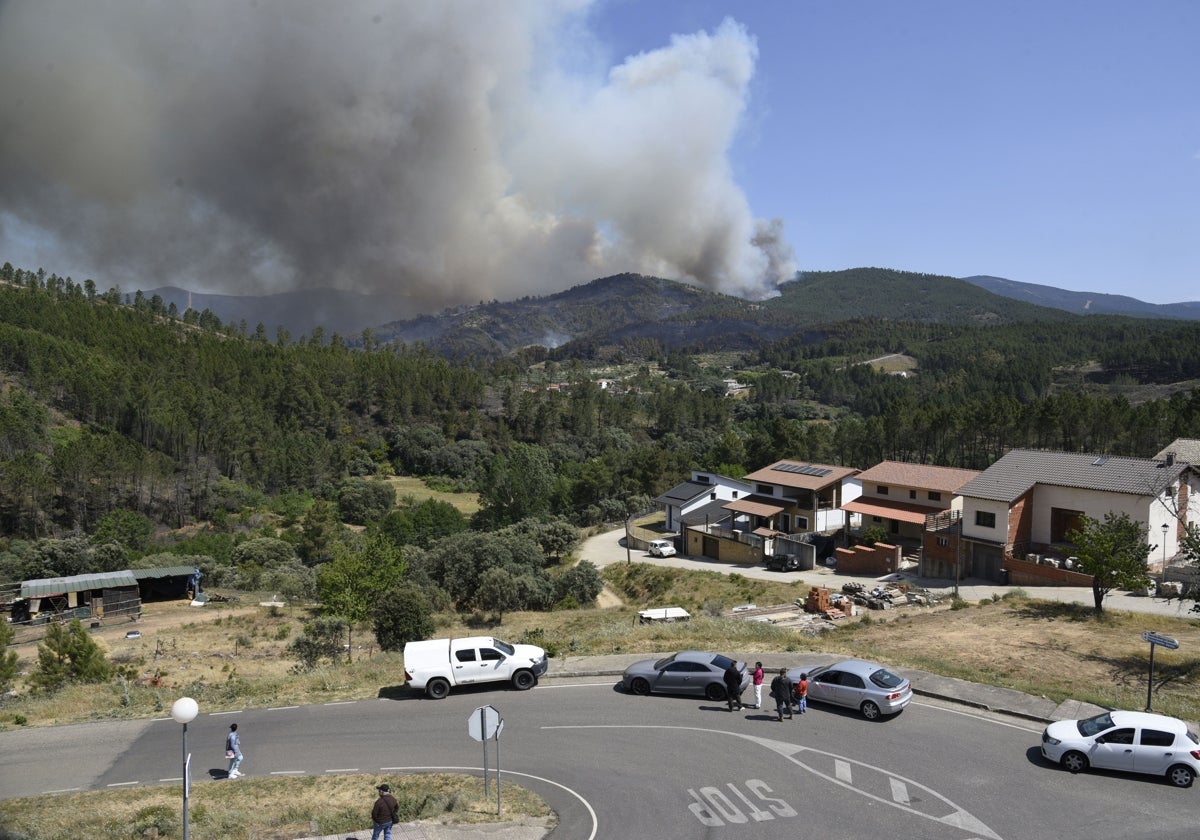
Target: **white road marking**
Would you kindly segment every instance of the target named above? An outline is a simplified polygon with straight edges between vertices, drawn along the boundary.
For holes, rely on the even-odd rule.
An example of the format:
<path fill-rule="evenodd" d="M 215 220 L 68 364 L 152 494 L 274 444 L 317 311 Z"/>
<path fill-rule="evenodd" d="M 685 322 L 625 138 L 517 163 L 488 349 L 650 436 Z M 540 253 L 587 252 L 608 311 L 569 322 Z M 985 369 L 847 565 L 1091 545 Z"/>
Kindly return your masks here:
<path fill-rule="evenodd" d="M 756 743 L 773 751 L 810 773 L 874 801 L 905 811 L 912 815 L 945 825 L 953 826 L 989 840 L 1002 840 L 999 836 L 977 818 L 934 790 L 914 780 L 892 773 L 884 768 L 824 751 L 763 737 L 699 727 L 660 725 L 559 725 L 542 727 L 544 729 L 670 729 L 735 737 Z M 886 798 L 857 787 L 841 777 L 850 775 L 852 765 L 883 775 L 894 784 L 898 782 L 925 792 L 930 795 L 921 802 L 927 811 L 912 806 L 907 798 L 902 802 Z M 831 775 L 801 760 L 797 756 L 807 754 L 833 761 L 836 775 Z M 940 816 L 932 812 L 931 806 L 935 801 L 942 803 L 948 812 Z"/>
<path fill-rule="evenodd" d="M 271 711 L 292 710 L 300 708 L 298 705 L 290 705 L 292 706 L 278 707 L 270 707 L 265 710 L 267 711 Z"/>
<path fill-rule="evenodd" d="M 358 701 L 336 701 L 334 702 L 327 702 L 322 705 L 328 706 L 349 705 L 353 705 Z"/>
<path fill-rule="evenodd" d="M 903 782 L 894 778 L 889 778 L 893 801 L 907 805 L 910 803 L 907 787 Z"/>
<path fill-rule="evenodd" d="M 291 776 L 306 775 L 308 771 L 300 770 L 288 770 L 284 771 L 273 771 L 268 775 L 277 776 Z"/>
<path fill-rule="evenodd" d="M 846 783 L 853 783 L 852 774 L 850 764 L 844 760 L 838 759 L 834 762 L 836 778 Z"/>
<path fill-rule="evenodd" d="M 354 773 L 359 772 L 358 768 L 334 768 L 332 769 L 328 769 L 323 772 L 330 773 Z"/>
<path fill-rule="evenodd" d="M 141 783 L 138 781 L 128 781 L 130 782 L 116 783 L 112 783 L 105 786 L 111 788 L 123 787 L 130 786 L 135 786 Z"/>
<path fill-rule="evenodd" d="M 210 716 L 224 716 L 229 715 L 240 714 L 244 713 L 244 710 L 235 710 L 231 711 L 227 711 L 215 712 L 210 713 Z"/>

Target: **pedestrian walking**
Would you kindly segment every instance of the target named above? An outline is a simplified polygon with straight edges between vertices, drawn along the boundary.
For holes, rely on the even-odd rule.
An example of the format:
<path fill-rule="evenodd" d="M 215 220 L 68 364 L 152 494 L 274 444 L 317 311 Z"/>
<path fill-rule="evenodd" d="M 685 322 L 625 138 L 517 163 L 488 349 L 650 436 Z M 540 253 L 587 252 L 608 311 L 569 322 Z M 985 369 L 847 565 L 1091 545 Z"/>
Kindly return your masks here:
<path fill-rule="evenodd" d="M 804 714 L 807 709 L 807 698 L 808 684 L 807 673 L 805 672 L 800 675 L 800 679 L 796 685 L 795 691 L 797 700 L 797 710 L 800 714 Z"/>
<path fill-rule="evenodd" d="M 398 802 L 395 797 L 391 795 L 389 785 L 385 783 L 377 786 L 378 796 L 372 809 L 371 816 L 373 824 L 372 840 L 378 840 L 381 836 L 386 840 L 392 840 L 392 825 L 398 821 Z"/>
<path fill-rule="evenodd" d="M 764 680 L 764 672 L 761 661 L 755 663 L 755 668 L 752 675 L 752 679 L 754 690 L 754 709 L 761 709 L 762 705 L 762 688 Z"/>
<path fill-rule="evenodd" d="M 742 681 L 742 673 L 735 662 L 731 661 L 723 676 L 723 680 L 725 684 L 729 711 L 734 713 L 736 704 L 736 711 L 744 708 L 741 701 Z"/>
<path fill-rule="evenodd" d="M 788 680 L 786 668 L 780 668 L 778 675 L 773 678 L 770 690 L 770 695 L 775 701 L 778 720 L 782 721 L 785 714 L 790 719 L 792 718 L 791 697 L 793 690 L 790 680 Z"/>
<path fill-rule="evenodd" d="M 243 754 L 240 745 L 240 737 L 238 733 L 238 723 L 230 724 L 230 730 L 226 738 L 226 757 L 229 761 L 229 765 L 227 774 L 228 778 L 237 778 L 243 775 L 240 770 L 240 766 L 243 759 Z"/>

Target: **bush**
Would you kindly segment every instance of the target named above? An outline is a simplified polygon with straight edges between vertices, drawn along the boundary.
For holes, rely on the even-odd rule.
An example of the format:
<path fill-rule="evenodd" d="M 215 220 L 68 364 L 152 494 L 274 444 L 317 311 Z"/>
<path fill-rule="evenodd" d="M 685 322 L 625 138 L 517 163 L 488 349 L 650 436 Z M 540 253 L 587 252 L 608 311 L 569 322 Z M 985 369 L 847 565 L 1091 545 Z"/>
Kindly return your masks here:
<path fill-rule="evenodd" d="M 433 610 L 429 599 L 421 589 L 410 584 L 404 584 L 381 597 L 374 606 L 372 614 L 373 627 L 377 641 L 383 651 L 401 651 L 407 642 L 426 639 L 433 635 L 434 627 L 432 618 Z"/>

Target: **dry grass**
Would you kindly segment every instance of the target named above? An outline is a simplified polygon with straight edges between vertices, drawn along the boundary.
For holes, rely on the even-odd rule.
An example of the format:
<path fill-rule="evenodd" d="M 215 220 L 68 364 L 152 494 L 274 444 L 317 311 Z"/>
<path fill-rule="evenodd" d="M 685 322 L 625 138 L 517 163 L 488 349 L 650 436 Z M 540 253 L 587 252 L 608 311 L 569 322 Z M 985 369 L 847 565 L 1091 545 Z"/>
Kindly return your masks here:
<path fill-rule="evenodd" d="M 553 825 L 552 813 L 541 799 L 524 788 L 505 782 L 501 790 L 501 813 L 497 816 L 494 786 L 485 801 L 481 778 L 454 774 L 411 774 L 402 776 L 349 774 L 284 779 L 217 781 L 194 784 L 189 801 L 189 836 L 195 840 L 227 840 L 244 836 L 256 840 L 284 840 L 321 835 L 369 830 L 376 785 L 388 781 L 401 807 L 401 822 L 431 820 L 460 823 L 484 823 L 532 817 Z M 144 837 L 147 829 L 156 828 L 160 838 L 182 836 L 182 788 L 176 785 L 15 799 L 0 802 L 0 837 L 45 840 L 74 840 L 83 836 L 100 840 L 122 840 Z"/>
<path fill-rule="evenodd" d="M 432 489 L 420 478 L 405 476 L 393 476 L 386 480 L 395 488 L 398 499 L 412 498 L 419 502 L 428 498 L 445 502 L 453 506 L 466 517 L 470 517 L 480 510 L 478 494 L 474 493 L 457 493 L 441 491 Z"/>

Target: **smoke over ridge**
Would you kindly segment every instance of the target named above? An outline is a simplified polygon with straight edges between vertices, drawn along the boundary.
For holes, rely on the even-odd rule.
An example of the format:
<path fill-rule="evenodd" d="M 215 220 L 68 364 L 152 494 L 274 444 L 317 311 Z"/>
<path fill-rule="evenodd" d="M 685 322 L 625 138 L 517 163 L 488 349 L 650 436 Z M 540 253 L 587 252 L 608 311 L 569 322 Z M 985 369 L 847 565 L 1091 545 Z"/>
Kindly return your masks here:
<path fill-rule="evenodd" d="M 322 286 L 407 296 L 415 309 L 556 291 L 604 274 L 629 271 L 686 279 L 726 293 L 763 298 L 795 270 L 780 222 L 755 219 L 730 169 L 727 155 L 744 112 L 758 51 L 753 36 L 729 19 L 710 32 L 673 36 L 668 45 L 605 67 L 586 29 L 586 0 L 539 0 L 329 3 L 318 0 L 213 0 L 188 4 L 130 0 L 9 0 L 0 11 L 0 262 L 20 253 L 55 272 L 77 265 L 103 287 L 146 288 L 169 284 L 225 293 L 263 293 Z"/>

